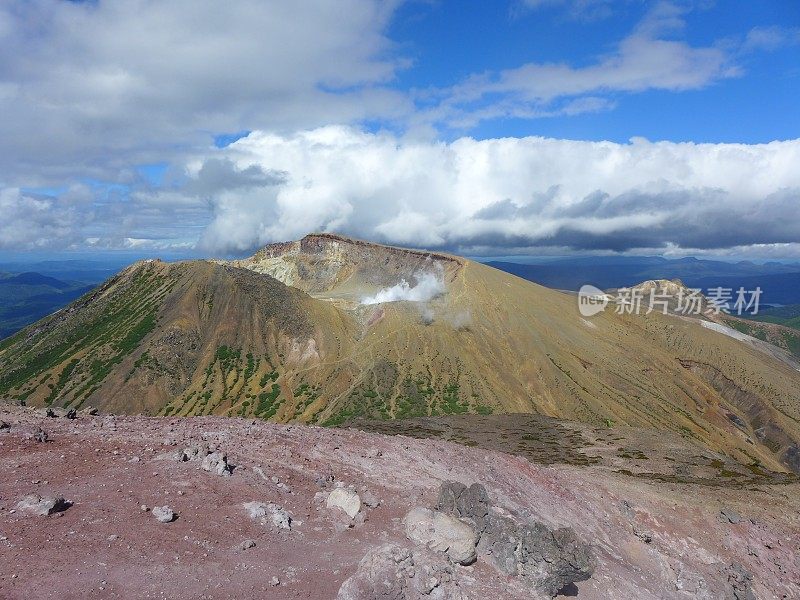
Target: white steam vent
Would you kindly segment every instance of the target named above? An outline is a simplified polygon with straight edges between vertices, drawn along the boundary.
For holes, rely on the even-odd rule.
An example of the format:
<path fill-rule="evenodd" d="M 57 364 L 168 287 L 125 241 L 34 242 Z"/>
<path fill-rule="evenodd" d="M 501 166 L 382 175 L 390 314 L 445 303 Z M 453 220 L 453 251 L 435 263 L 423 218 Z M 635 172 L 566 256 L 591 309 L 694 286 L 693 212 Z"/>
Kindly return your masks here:
<path fill-rule="evenodd" d="M 438 272 L 427 272 L 415 275 L 416 285 L 412 286 L 404 278 L 397 284 L 380 290 L 373 296 L 363 298 L 361 303 L 367 305 L 399 301 L 426 302 L 444 293 L 446 288 L 444 281 L 442 270 Z"/>

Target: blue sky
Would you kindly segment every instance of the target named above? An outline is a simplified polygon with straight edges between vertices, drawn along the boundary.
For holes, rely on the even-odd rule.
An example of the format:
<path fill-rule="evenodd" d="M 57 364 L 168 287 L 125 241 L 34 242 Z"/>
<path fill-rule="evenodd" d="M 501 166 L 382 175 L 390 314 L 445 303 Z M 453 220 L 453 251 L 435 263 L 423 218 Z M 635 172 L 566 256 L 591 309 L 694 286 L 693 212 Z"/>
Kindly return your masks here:
<path fill-rule="evenodd" d="M 408 3 L 400 9 L 389 33 L 414 60 L 413 67 L 399 73 L 398 85 L 411 89 L 454 85 L 475 72 L 499 70 L 526 63 L 567 63 L 576 67 L 594 64 L 598 57 L 613 52 L 618 42 L 629 34 L 654 3 L 632 2 L 605 3 L 588 1 L 589 8 L 575 13 L 568 2 L 549 2 L 536 9 L 513 3 L 468 0 Z M 602 94 L 616 103 L 613 109 L 594 113 L 536 119 L 499 119 L 481 124 L 467 133 L 480 138 L 535 135 L 624 142 L 636 135 L 654 140 L 757 143 L 800 136 L 800 112 L 795 108 L 800 87 L 800 45 L 782 44 L 768 52 L 738 50 L 742 74 L 688 91 L 657 90 L 631 94 L 612 91 Z M 788 2 L 708 2 L 687 12 L 684 27 L 666 37 L 698 46 L 742 46 L 750 30 L 800 25 L 800 3 Z"/>
<path fill-rule="evenodd" d="M 800 117 L 795 107 L 800 87 L 800 4 L 791 0 L 762 2 L 559 0 L 354 0 L 242 1 L 232 4 L 203 0 L 88 2 L 11 0 L 0 7 L 0 238 L 2 254 L 68 252 L 210 255 L 246 254 L 261 245 L 318 230 L 336 231 L 384 242 L 484 254 L 655 253 L 794 259 L 800 257 L 799 193 Z"/>

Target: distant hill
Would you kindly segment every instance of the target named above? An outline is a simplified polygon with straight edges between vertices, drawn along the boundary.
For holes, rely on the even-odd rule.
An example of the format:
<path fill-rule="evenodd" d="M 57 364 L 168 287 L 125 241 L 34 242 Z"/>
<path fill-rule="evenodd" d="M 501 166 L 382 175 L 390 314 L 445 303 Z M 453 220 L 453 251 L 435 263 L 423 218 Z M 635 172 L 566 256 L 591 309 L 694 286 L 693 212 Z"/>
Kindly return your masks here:
<path fill-rule="evenodd" d="M 793 365 L 760 348 L 703 325 L 699 320 L 660 315 L 619 315 L 611 311 L 582 319 L 575 297 L 525 281 L 479 263 L 451 255 L 382 246 L 328 234 L 316 234 L 298 241 L 268 246 L 247 259 L 236 261 L 139 262 L 55 314 L 0 343 L 0 396 L 11 402 L 68 407 L 96 406 L 108 412 L 181 416 L 214 414 L 339 426 L 356 418 L 383 419 L 468 413 L 537 413 L 604 426 L 629 425 L 671 431 L 744 462 L 800 471 L 800 373 Z"/>
<path fill-rule="evenodd" d="M 656 279 L 681 279 L 687 287 L 705 290 L 716 287 L 754 289 L 759 286 L 763 291 L 762 304 L 791 304 L 800 303 L 800 265 L 777 263 L 758 264 L 747 261 L 735 263 L 688 258 L 672 260 L 656 257 L 580 257 L 555 259 L 534 264 L 524 264 L 513 262 L 491 261 L 486 264 L 548 287 L 575 291 L 585 284 L 592 284 L 602 289 L 613 289 L 635 285 L 643 280 Z"/>
<path fill-rule="evenodd" d="M 126 258 L 117 257 L 107 260 L 86 260 L 80 259 L 4 262 L 0 263 L 0 341 L 28 325 L 64 307 L 119 271 L 130 263 Z"/>
<path fill-rule="evenodd" d="M 769 308 L 759 311 L 759 314 L 749 317 L 747 319 L 768 323 L 772 323 L 800 330 L 800 303 L 782 306 Z"/>
<path fill-rule="evenodd" d="M 0 261 L 0 273 L 4 273 L 17 275 L 30 272 L 68 282 L 99 283 L 112 276 L 141 257 L 135 256 L 112 256 L 95 259 L 34 260 L 17 259 L 13 261 L 5 260 Z"/>
<path fill-rule="evenodd" d="M 761 302 L 768 305 L 778 304 L 783 305 L 788 305 L 800 303 L 800 271 L 787 273 L 766 273 L 757 275 L 745 276 L 736 275 L 704 277 L 692 280 L 690 287 L 695 287 L 706 289 L 719 286 L 736 290 L 741 286 L 748 290 L 753 290 L 760 286 L 762 291 Z"/>
<path fill-rule="evenodd" d="M 0 273 L 0 339 L 6 338 L 28 325 L 60 309 L 92 289 L 95 285 L 84 282 L 64 281 L 34 272 L 24 272 L 18 274 Z"/>
<path fill-rule="evenodd" d="M 34 272 L 25 272 L 15 275 L 10 275 L 6 277 L 0 277 L 0 286 L 18 285 L 23 286 L 48 286 L 55 289 L 67 289 L 73 286 L 72 284 Z"/>

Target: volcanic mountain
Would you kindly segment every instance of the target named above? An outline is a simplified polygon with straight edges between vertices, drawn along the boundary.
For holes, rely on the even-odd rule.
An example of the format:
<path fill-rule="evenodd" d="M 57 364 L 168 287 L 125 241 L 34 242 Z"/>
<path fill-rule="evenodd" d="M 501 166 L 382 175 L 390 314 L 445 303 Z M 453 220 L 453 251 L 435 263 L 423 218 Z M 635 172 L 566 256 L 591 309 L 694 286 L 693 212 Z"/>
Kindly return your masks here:
<path fill-rule="evenodd" d="M 178 415 L 212 414 L 336 425 L 358 418 L 387 419 L 467 413 L 537 413 L 601 426 L 626 425 L 673 431 L 702 446 L 725 452 L 743 464 L 800 472 L 800 373 L 795 359 L 778 348 L 737 338 L 704 319 L 658 314 L 618 314 L 610 309 L 590 318 L 581 317 L 575 296 L 548 289 L 476 262 L 450 255 L 388 247 L 328 234 L 314 234 L 299 241 L 269 245 L 248 259 L 237 261 L 138 262 L 68 307 L 0 343 L 0 394 L 9 401 L 77 408 L 92 406 L 112 413 Z"/>

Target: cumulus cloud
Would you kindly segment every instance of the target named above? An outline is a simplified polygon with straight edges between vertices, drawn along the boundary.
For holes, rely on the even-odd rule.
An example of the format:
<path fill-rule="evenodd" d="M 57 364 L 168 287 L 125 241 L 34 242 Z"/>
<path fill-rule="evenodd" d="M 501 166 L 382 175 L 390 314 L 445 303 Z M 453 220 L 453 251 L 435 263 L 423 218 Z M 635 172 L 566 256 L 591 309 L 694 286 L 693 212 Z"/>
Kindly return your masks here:
<path fill-rule="evenodd" d="M 258 131 L 218 152 L 242 171 L 257 166 L 263 173 L 281 173 L 282 181 L 219 194 L 212 202 L 214 216 L 202 239 L 207 249 L 218 252 L 244 251 L 277 240 L 295 239 L 313 230 L 335 231 L 382 242 L 472 252 L 530 251 L 540 248 L 625 251 L 640 248 L 670 248 L 723 249 L 735 246 L 793 243 L 800 239 L 800 220 L 785 217 L 796 212 L 800 201 L 800 139 L 756 145 L 653 142 L 637 138 L 626 144 L 564 140 L 535 137 L 480 140 L 461 138 L 449 143 L 403 139 L 387 133 L 373 134 L 346 127 L 329 127 L 282 136 Z M 199 159 L 189 170 L 199 174 L 204 163 Z"/>
<path fill-rule="evenodd" d="M 173 156 L 189 148 L 207 145 L 214 133 L 248 130 L 256 125 L 281 130 L 405 114 L 409 101 L 385 85 L 406 64 L 384 32 L 399 0 L 294 0 L 238 0 L 235 4 L 213 0 L 129 0 L 77 2 L 58 0 L 10 0 L 0 3 L 0 159 L 0 172 L 7 183 L 10 175 L 32 179 L 80 175 L 98 178 L 116 178 L 120 169 Z"/>
<path fill-rule="evenodd" d="M 794 251 L 798 223 L 775 212 L 795 207 L 797 141 L 752 146 L 651 143 L 610 144 L 536 138 L 430 141 L 488 120 L 509 117 L 530 119 L 613 110 L 625 93 L 700 88 L 741 73 L 737 58 L 798 42 L 797 30 L 775 27 L 754 28 L 744 40 L 697 45 L 680 38 L 687 9 L 663 1 L 649 6 L 639 24 L 603 51 L 568 62 L 497 65 L 494 70 L 473 74 L 451 86 L 427 90 L 402 89 L 395 76 L 410 63 L 386 32 L 401 0 L 240 0 L 233 5 L 212 0 L 66 2 L 60 0 L 7 0 L 0 9 L 0 247 L 198 248 L 210 253 L 244 253 L 260 245 L 322 229 L 403 245 L 496 253 L 547 248 L 622 250 L 637 247 L 726 251 L 733 244 L 777 253 Z M 533 9 L 554 5 L 575 14 L 603 16 L 612 4 L 606 0 L 518 0 Z M 142 180 L 134 165 L 170 164 L 168 181 L 161 187 Z M 208 147 L 214 134 L 254 130 L 250 135 L 223 150 Z M 400 134 L 365 134 L 360 128 L 363 122 L 380 123 Z M 24 191 L 44 188 L 68 191 L 45 195 Z"/>
<path fill-rule="evenodd" d="M 427 302 L 443 294 L 446 288 L 441 270 L 415 274 L 415 283 L 411 284 L 404 279 L 393 286 L 379 290 L 375 295 L 363 298 L 360 303 L 367 305 L 377 304 L 389 302 L 404 301 L 423 303 Z"/>
<path fill-rule="evenodd" d="M 0 182 L 18 186 L 62 185 L 65 180 L 87 177 L 121 183 L 133 165 L 167 161 L 182 162 L 187 155 L 207 147 L 213 134 L 256 129 L 284 132 L 309 129 L 333 123 L 357 124 L 372 120 L 400 129 L 437 132 L 437 128 L 468 129 L 485 120 L 512 117 L 529 119 L 612 110 L 617 104 L 613 94 L 658 90 L 696 89 L 740 73 L 731 44 L 696 46 L 669 36 L 681 28 L 686 9 L 664 2 L 653 5 L 639 24 L 609 52 L 580 58 L 580 65 L 565 62 L 520 64 L 473 74 L 453 86 L 430 90 L 397 89 L 396 75 L 412 63 L 386 32 L 401 0 L 297 0 L 238 0 L 235 5 L 209 0 L 67 2 L 63 0 L 8 0 L 0 6 Z M 772 27 L 753 30 L 744 45 L 751 49 L 771 50 L 796 33 Z M 562 4 L 582 14 L 606 10 L 609 0 L 520 0 L 532 7 Z"/>
<path fill-rule="evenodd" d="M 84 189 L 76 188 L 69 190 L 59 198 L 24 191 L 17 188 L 0 188 L 0 249 L 21 250 L 31 250 L 61 248 L 81 243 L 77 227 L 79 222 L 85 223 L 92 218 L 91 213 L 80 209 L 87 197 Z"/>

